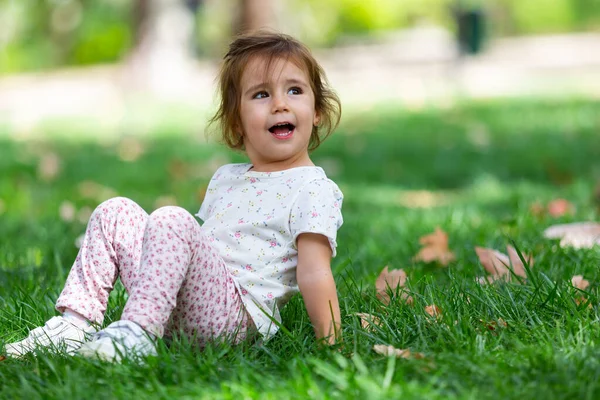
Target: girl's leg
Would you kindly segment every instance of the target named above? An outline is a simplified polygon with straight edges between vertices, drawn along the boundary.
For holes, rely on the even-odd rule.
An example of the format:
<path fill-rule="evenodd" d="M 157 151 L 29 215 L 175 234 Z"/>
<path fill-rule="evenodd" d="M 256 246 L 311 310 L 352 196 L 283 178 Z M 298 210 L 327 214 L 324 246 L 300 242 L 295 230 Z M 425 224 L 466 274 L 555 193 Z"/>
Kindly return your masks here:
<path fill-rule="evenodd" d="M 199 224 L 191 214 L 179 207 L 163 207 L 150 215 L 145 234 L 139 275 L 136 286 L 127 289 L 130 295 L 121 319 L 135 322 L 151 334 L 162 337 L 168 324 L 169 332 L 180 330 L 191 336 L 196 334 L 201 342 L 224 335 L 237 333 L 236 341 L 243 339 L 248 327 L 252 325 L 243 305 L 232 278 L 222 260 L 210 245 L 202 232 Z"/>
<path fill-rule="evenodd" d="M 66 285 L 56 304 L 56 309 L 64 315 L 51 318 L 44 326 L 33 329 L 26 338 L 18 342 L 7 344 L 5 350 L 7 355 L 17 357 L 41 347 L 74 353 L 96 328 L 87 325 L 86 319 L 98 323 L 102 322 L 109 294 L 119 273 L 126 286 L 130 286 L 135 279 L 140 260 L 143 234 L 148 216 L 135 202 L 124 198 L 114 198 L 103 203 L 96 208 L 89 221 L 83 244 L 67 279 Z"/>
<path fill-rule="evenodd" d="M 67 309 L 72 310 L 93 322 L 102 323 L 106 309 L 108 298 L 116 280 L 120 276 L 121 280 L 126 288 L 130 288 L 136 279 L 141 257 L 143 237 L 148 218 L 147 213 L 133 201 L 126 198 L 113 198 L 99 205 L 93 213 L 88 224 L 84 240 L 73 266 L 69 274 L 64 288 L 56 304 L 56 309 L 62 313 Z"/>

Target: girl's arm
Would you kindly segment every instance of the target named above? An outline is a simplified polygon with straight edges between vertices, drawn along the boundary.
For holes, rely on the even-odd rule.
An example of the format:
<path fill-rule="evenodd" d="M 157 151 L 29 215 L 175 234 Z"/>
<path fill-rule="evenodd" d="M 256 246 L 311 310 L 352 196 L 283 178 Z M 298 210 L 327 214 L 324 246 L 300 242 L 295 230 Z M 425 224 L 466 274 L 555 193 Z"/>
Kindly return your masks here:
<path fill-rule="evenodd" d="M 315 330 L 317 340 L 324 340 L 330 344 L 335 344 L 337 340 L 341 339 L 341 322 L 339 305 L 335 282 L 331 271 L 330 262 L 332 254 L 330 245 L 326 236 L 312 233 L 302 233 L 297 239 L 298 256 L 297 275 L 297 282 L 303 297 L 308 314 Z"/>

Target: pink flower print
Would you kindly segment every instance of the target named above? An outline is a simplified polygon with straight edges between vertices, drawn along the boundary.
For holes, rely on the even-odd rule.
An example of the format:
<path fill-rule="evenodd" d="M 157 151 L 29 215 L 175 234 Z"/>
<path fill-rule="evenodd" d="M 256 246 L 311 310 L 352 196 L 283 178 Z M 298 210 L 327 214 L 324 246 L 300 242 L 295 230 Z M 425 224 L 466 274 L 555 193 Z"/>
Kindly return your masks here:
<path fill-rule="evenodd" d="M 242 218 L 238 220 L 238 224 L 243 224 L 244 222 L 243 218 Z"/>
<path fill-rule="evenodd" d="M 227 205 L 228 208 L 232 206 L 232 202 L 229 202 Z"/>
<path fill-rule="evenodd" d="M 241 233 L 240 231 L 236 231 L 234 235 L 235 237 L 235 238 L 239 239 L 241 237 Z"/>
<path fill-rule="evenodd" d="M 254 177 L 250 178 L 250 182 L 253 183 L 255 183 L 257 181 L 256 178 L 252 178 Z"/>
<path fill-rule="evenodd" d="M 252 269 L 251 265 L 249 264 L 248 263 L 245 267 L 246 270 L 251 271 Z"/>
<path fill-rule="evenodd" d="M 315 211 L 314 210 L 311 214 L 313 218 L 315 218 L 319 216 L 319 214 Z"/>
<path fill-rule="evenodd" d="M 256 192 L 257 197 L 258 196 L 262 195 L 263 191 L 261 190 L 260 190 Z"/>
<path fill-rule="evenodd" d="M 233 187 L 229 187 L 227 190 L 227 193 L 231 193 L 233 191 Z"/>
<path fill-rule="evenodd" d="M 283 257 L 282 259 L 282 263 L 283 261 L 284 263 L 289 261 L 289 257 Z"/>
<path fill-rule="evenodd" d="M 277 244 L 276 240 L 271 240 L 270 242 L 270 246 L 272 247 L 276 247 L 277 245 Z"/>
<path fill-rule="evenodd" d="M 248 293 L 249 292 L 245 289 L 242 289 L 242 295 L 247 295 Z"/>
<path fill-rule="evenodd" d="M 269 292 L 267 295 L 267 298 L 272 299 L 274 297 L 272 293 L 273 292 Z"/>

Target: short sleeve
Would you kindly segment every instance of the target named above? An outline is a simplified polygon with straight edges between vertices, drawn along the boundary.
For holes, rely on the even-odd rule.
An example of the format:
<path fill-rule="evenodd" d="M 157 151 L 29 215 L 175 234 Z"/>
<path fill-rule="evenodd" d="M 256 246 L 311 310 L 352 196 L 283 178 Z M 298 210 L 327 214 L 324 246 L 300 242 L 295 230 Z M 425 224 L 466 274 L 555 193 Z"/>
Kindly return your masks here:
<path fill-rule="evenodd" d="M 224 175 L 226 165 L 221 167 L 215 172 L 210 181 L 206 189 L 205 195 L 200 208 L 196 216 L 205 222 L 212 214 L 214 209 L 214 205 L 216 194 L 216 190 L 219 179 Z"/>
<path fill-rule="evenodd" d="M 304 185 L 298 194 L 291 208 L 290 217 L 290 225 L 294 246 L 299 235 L 303 233 L 315 233 L 324 235 L 328 238 L 332 249 L 332 256 L 335 257 L 337 244 L 337 231 L 343 223 L 343 220 L 341 211 L 343 199 L 343 195 L 341 191 L 335 183 L 328 179 L 320 179 L 311 181 Z"/>
<path fill-rule="evenodd" d="M 206 221 L 210 216 L 212 213 L 212 208 L 210 199 L 212 199 L 207 188 L 205 196 L 203 200 L 200 208 L 196 216 L 202 220 L 202 221 Z"/>

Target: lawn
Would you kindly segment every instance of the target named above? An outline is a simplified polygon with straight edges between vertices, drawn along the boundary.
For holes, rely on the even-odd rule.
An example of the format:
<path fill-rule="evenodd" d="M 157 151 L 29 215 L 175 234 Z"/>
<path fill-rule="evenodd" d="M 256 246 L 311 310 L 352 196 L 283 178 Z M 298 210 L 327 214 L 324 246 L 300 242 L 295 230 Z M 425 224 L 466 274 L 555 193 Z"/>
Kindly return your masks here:
<path fill-rule="evenodd" d="M 600 280 L 600 248 L 576 250 L 542 238 L 542 231 L 551 224 L 599 219 L 600 195 L 593 193 L 600 178 L 600 103 L 586 100 L 509 100 L 463 104 L 451 109 L 410 111 L 390 106 L 345 115 L 341 128 L 314 153 L 314 158 L 345 192 L 344 223 L 338 238 L 338 255 L 333 261 L 343 317 L 344 346 L 340 351 L 317 348 L 301 297 L 294 297 L 283 313 L 285 329 L 269 342 L 235 347 L 218 345 L 199 351 L 184 341 L 160 345 L 159 356 L 140 366 L 126 360 L 122 365 L 42 353 L 19 360 L 0 361 L 0 398 L 47 399 L 90 398 L 152 398 L 263 399 L 496 398 L 600 399 L 600 327 L 598 317 L 598 284 Z M 120 141 L 84 132 L 88 128 L 67 122 L 49 127 L 45 140 L 21 140 L 5 129 L 0 135 L 0 345 L 20 338 L 54 314 L 53 306 L 77 251 L 75 244 L 92 209 L 101 201 L 116 194 L 134 199 L 148 211 L 173 202 L 195 213 L 210 175 L 221 163 L 241 161 L 245 158 L 190 132 L 164 125 Z M 480 285 L 475 279 L 486 274 L 474 251 L 475 245 L 503 250 L 512 243 L 522 252 L 534 254 L 535 262 L 526 281 Z M 414 261 L 420 237 L 439 227 L 446 232 L 456 259 L 446 267 Z M 374 281 L 386 264 L 390 269 L 403 268 L 409 278 L 407 286 L 415 302 L 410 306 L 395 296 L 388 306 L 377 300 Z M 575 211 L 561 216 L 537 215 L 530 210 L 534 203 L 546 204 L 560 197 L 572 202 Z M 425 354 L 424 359 L 397 359 L 377 354 L 372 347 L 378 343 Z M 126 298 L 122 286 L 112 293 L 105 323 L 118 319 Z M 592 283 L 585 296 L 590 303 L 576 304 L 577 291 L 570 285 L 572 275 L 582 275 Z M 382 325 L 365 330 L 354 313 L 370 313 L 380 318 Z M 437 321 L 425 312 L 425 305 L 436 304 L 443 313 Z"/>

